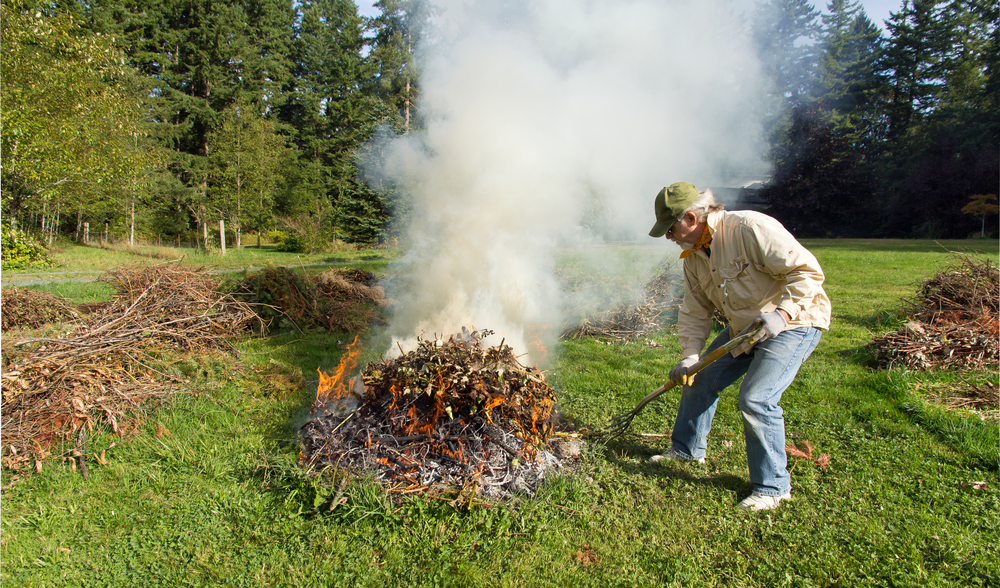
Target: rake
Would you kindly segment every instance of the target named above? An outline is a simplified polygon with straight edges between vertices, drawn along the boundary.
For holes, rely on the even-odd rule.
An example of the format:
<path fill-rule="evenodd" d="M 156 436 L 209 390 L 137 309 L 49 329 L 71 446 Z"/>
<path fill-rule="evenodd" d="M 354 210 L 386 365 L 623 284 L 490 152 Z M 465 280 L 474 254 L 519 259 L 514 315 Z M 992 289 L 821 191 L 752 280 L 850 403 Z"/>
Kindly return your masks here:
<path fill-rule="evenodd" d="M 737 347 L 748 341 L 755 341 L 760 332 L 763 325 L 760 321 L 755 321 L 737 336 L 722 346 L 705 355 L 687 372 L 687 376 L 692 376 Z M 650 402 L 665 392 L 678 385 L 671 380 L 646 396 L 628 413 L 613 418 L 606 430 L 602 431 L 602 435 L 608 435 L 609 439 L 613 439 L 625 433 L 631 425 L 634 419 L 644 408 Z"/>

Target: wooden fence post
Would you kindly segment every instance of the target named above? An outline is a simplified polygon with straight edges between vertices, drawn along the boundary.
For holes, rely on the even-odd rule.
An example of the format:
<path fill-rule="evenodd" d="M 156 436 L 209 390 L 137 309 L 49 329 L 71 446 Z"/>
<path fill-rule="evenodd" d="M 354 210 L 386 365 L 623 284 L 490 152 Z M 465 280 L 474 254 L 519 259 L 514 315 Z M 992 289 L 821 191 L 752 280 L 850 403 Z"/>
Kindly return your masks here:
<path fill-rule="evenodd" d="M 225 231 L 224 220 L 220 219 L 219 224 L 220 236 L 221 252 L 222 256 L 226 256 L 226 244 Z"/>

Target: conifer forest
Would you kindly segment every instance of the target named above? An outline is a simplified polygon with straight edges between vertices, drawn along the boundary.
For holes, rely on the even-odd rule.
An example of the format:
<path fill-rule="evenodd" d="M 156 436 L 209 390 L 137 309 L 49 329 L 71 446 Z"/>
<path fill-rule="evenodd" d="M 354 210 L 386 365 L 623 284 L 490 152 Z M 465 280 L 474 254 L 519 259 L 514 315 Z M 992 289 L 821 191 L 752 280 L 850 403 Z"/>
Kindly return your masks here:
<path fill-rule="evenodd" d="M 2 224 L 32 233 L 44 243 L 60 238 L 80 240 L 84 225 L 127 242 L 140 239 L 179 244 L 207 244 L 222 220 L 238 247 L 252 245 L 273 232 L 291 235 L 308 248 L 337 242 L 377 244 L 393 240 L 411 210 L 404 189 L 364 172 L 383 155 L 381 140 L 421 130 L 427 114 L 421 110 L 421 46 L 435 43 L 437 7 L 430 0 L 378 0 L 379 15 L 365 18 L 351 0 L 1 0 Z M 858 1 L 834 0 L 819 8 L 806 0 L 759 0 L 742 16 L 743 31 L 756 48 L 766 83 L 758 94 L 746 96 L 761 114 L 768 177 L 759 194 L 772 214 L 798 237 L 961 238 L 997 234 L 997 200 L 1000 157 L 1000 12 L 997 0 L 903 0 L 882 28 L 871 21 Z"/>

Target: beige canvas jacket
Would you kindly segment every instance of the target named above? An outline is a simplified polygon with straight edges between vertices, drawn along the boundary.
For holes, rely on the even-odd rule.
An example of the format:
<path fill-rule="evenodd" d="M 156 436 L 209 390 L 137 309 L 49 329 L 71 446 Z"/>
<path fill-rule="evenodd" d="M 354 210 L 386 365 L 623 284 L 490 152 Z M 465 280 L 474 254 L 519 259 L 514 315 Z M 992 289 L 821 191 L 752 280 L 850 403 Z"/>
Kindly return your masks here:
<path fill-rule="evenodd" d="M 679 340 L 685 356 L 700 355 L 711 332 L 713 310 L 718 309 L 729 319 L 733 335 L 739 333 L 761 314 L 779 309 L 786 311 L 791 318 L 786 328 L 813 327 L 829 330 L 832 304 L 823 289 L 824 275 L 815 257 L 806 249 L 776 220 L 766 215 L 750 211 L 709 213 L 707 223 L 714 231 L 709 255 L 703 250 L 698 250 L 684 260 L 685 296 L 679 312 L 678 327 Z M 752 346 L 748 344 L 733 351 L 734 357 L 747 352 Z"/>

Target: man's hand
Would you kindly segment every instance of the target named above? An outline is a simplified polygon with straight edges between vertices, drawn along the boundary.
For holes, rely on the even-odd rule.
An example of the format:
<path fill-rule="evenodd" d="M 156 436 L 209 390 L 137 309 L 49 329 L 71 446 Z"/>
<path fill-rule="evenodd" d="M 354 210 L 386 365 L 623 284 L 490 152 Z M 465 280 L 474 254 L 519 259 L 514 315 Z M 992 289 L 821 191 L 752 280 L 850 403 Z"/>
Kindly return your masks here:
<path fill-rule="evenodd" d="M 778 310 L 761 314 L 755 321 L 762 323 L 762 327 L 754 341 L 755 344 L 776 336 L 784 330 L 787 326 L 787 315 L 784 311 Z"/>
<path fill-rule="evenodd" d="M 699 361 L 699 355 L 692 355 L 684 358 L 670 371 L 669 376 L 672 381 L 677 384 L 688 386 L 692 384 L 695 376 L 695 374 L 688 375 L 689 370 Z"/>

